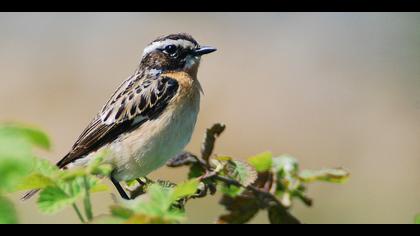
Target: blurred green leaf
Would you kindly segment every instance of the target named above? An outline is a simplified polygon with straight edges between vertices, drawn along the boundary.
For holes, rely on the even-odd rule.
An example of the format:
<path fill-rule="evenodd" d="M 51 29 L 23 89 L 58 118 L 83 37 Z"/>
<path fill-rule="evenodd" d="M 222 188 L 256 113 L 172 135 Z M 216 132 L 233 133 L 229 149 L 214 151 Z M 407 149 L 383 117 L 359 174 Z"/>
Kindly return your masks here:
<path fill-rule="evenodd" d="M 111 206 L 111 214 L 116 217 L 122 218 L 128 220 L 134 213 L 134 211 L 125 207 L 118 205 L 115 205 Z"/>
<path fill-rule="evenodd" d="M 418 214 L 416 215 L 414 220 L 415 224 L 420 224 L 420 214 Z"/>
<path fill-rule="evenodd" d="M 18 222 L 17 215 L 14 207 L 12 203 L 7 199 L 1 196 L 0 197 L 0 224 L 17 224 Z"/>
<path fill-rule="evenodd" d="M 326 169 L 314 171 L 315 170 L 305 170 L 299 173 L 299 178 L 303 181 L 307 183 L 313 182 L 316 181 L 322 181 L 336 183 L 342 183 L 348 180 L 350 173 L 344 170 L 345 169 L 338 168 L 336 169 Z"/>
<path fill-rule="evenodd" d="M 130 216 L 130 218 L 126 222 L 131 224 L 156 223 L 177 223 L 185 219 L 185 213 L 172 207 L 174 196 L 181 196 L 188 192 L 192 191 L 193 184 L 189 183 L 181 186 L 179 192 L 174 194 L 172 189 L 163 187 L 158 184 L 152 184 L 148 186 L 146 195 L 142 195 L 131 201 L 124 201 L 120 207 L 113 207 L 113 216 L 125 217 Z M 131 210 L 134 213 L 131 215 L 130 214 Z"/>
<path fill-rule="evenodd" d="M 62 171 L 55 165 L 53 164 L 49 161 L 44 159 L 38 158 L 34 158 L 32 170 L 31 169 L 32 174 L 38 174 L 55 179 Z"/>
<path fill-rule="evenodd" d="M 180 184 L 174 188 L 171 197 L 171 201 L 173 202 L 185 197 L 188 197 L 192 195 L 196 194 L 200 181 L 197 179 L 193 179 Z"/>
<path fill-rule="evenodd" d="M 238 196 L 242 194 L 244 190 L 244 189 L 233 185 L 229 185 L 223 184 L 220 190 L 223 194 L 233 198 Z"/>
<path fill-rule="evenodd" d="M 55 213 L 72 204 L 75 203 L 78 198 L 79 193 L 75 195 L 71 196 L 69 195 L 60 188 L 58 187 L 48 187 L 41 191 L 37 204 L 42 213 L 52 214 Z"/>
<path fill-rule="evenodd" d="M 36 128 L 32 127 L 22 124 L 12 123 L 8 123 L 10 124 L 5 124 L 0 126 L 0 136 L 17 137 L 26 139 L 26 141 L 35 146 L 38 147 L 48 150 L 51 148 L 51 144 L 49 139 L 47 135 L 42 131 Z"/>
<path fill-rule="evenodd" d="M 14 159 L 16 160 L 5 158 L 0 158 L 0 171 L 1 175 L 0 182 L 0 191 L 2 190 L 10 192 L 10 191 L 14 191 L 17 185 L 21 183 L 22 179 L 23 178 L 29 173 L 30 167 L 30 163 L 27 162 L 23 160 Z"/>
<path fill-rule="evenodd" d="M 55 185 L 55 181 L 52 179 L 48 177 L 38 173 L 34 173 L 27 176 L 22 180 L 22 182 L 17 186 L 17 190 L 21 191 L 22 190 L 42 189 L 47 187 L 49 186 L 53 186 Z"/>
<path fill-rule="evenodd" d="M 264 152 L 252 157 L 248 158 L 248 162 L 259 172 L 265 172 L 271 170 L 273 161 L 272 153 L 270 152 Z"/>

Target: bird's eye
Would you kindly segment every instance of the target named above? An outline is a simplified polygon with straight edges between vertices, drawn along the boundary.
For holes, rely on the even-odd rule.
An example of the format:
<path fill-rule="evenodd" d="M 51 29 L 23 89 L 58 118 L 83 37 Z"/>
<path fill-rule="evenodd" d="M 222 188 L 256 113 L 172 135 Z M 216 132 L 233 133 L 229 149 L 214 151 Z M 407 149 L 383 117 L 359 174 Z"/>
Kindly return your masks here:
<path fill-rule="evenodd" d="M 177 51 L 177 47 L 174 45 L 169 45 L 164 48 L 164 52 L 170 55 L 174 55 Z"/>

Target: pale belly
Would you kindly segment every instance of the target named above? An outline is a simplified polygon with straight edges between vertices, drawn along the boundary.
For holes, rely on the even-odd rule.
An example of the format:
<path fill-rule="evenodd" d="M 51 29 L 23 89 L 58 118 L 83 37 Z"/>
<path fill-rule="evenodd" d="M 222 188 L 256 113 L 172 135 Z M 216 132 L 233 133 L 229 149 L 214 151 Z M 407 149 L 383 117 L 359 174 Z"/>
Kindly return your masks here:
<path fill-rule="evenodd" d="M 199 98 L 198 101 L 191 102 L 175 108 L 170 106 L 164 111 L 158 119 L 148 121 L 136 130 L 128 134 L 122 136 L 108 146 L 112 154 L 109 161 L 115 168 L 113 177 L 119 181 L 130 180 L 148 175 L 151 172 L 163 166 L 168 160 L 181 152 L 190 141 L 196 122 L 199 109 Z"/>

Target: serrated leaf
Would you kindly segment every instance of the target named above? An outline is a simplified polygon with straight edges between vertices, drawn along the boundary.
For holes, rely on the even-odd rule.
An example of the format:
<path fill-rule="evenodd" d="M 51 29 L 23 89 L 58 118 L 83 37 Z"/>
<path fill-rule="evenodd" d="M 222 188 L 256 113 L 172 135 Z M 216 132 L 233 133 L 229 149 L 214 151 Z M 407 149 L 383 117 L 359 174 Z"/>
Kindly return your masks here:
<path fill-rule="evenodd" d="M 13 205 L 9 200 L 4 197 L 0 196 L 0 224 L 17 224 L 18 222 L 16 211 Z"/>
<path fill-rule="evenodd" d="M 252 157 L 248 158 L 248 162 L 259 172 L 265 172 L 271 170 L 273 161 L 272 153 L 270 152 L 264 152 Z"/>
<path fill-rule="evenodd" d="M 38 158 L 34 158 L 33 162 L 33 166 L 31 172 L 34 174 L 38 174 L 36 173 L 43 175 L 47 177 L 54 178 L 58 175 L 57 174 L 61 173 L 60 169 L 58 167 L 47 160 Z"/>
<path fill-rule="evenodd" d="M 324 169 L 315 171 L 311 170 L 305 170 L 299 173 L 299 178 L 303 181 L 307 183 L 313 182 L 316 181 L 322 181 L 334 183 L 342 183 L 348 180 L 350 174 L 346 170 L 339 168 L 335 169 Z"/>
<path fill-rule="evenodd" d="M 66 207 L 74 203 L 78 199 L 77 195 L 73 196 L 70 196 L 60 188 L 56 187 L 48 187 L 41 191 L 37 204 L 41 212 L 48 214 L 52 214 L 57 212 Z"/>
<path fill-rule="evenodd" d="M 229 161 L 225 167 L 226 173 L 228 176 L 233 178 L 239 182 L 244 186 L 248 186 L 252 184 L 257 180 L 258 174 L 252 166 L 251 166 L 247 163 L 240 161 L 234 160 L 236 161 Z"/>
<path fill-rule="evenodd" d="M 272 224 L 300 224 L 300 221 L 289 212 L 289 211 L 282 207 L 277 205 L 278 206 L 273 206 L 268 209 L 268 213 L 270 222 Z"/>
<path fill-rule="evenodd" d="M 147 193 L 131 201 L 125 201 L 122 206 L 131 210 L 135 213 L 128 221 L 128 223 L 144 223 L 137 218 L 140 216 L 145 217 L 148 219 L 154 219 L 149 223 L 167 222 L 174 223 L 182 220 L 185 218 L 185 214 L 178 210 L 172 208 L 173 200 L 173 190 L 168 188 L 163 187 L 158 184 L 150 184 L 147 189 Z"/>
<path fill-rule="evenodd" d="M 199 186 L 200 182 L 198 179 L 193 179 L 180 184 L 173 189 L 171 197 L 171 201 L 173 202 L 182 198 L 191 196 L 195 194 L 196 194 L 197 190 Z"/>

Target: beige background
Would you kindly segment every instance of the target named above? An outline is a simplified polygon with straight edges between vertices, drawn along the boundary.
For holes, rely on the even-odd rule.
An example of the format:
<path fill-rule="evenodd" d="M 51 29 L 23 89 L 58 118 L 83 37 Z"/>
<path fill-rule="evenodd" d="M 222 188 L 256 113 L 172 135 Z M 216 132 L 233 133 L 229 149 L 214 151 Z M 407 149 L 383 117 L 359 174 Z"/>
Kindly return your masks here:
<path fill-rule="evenodd" d="M 420 48 L 419 13 L 243 13 L 239 14 L 227 13 L 0 13 L 0 120 L 16 120 L 38 125 L 49 133 L 55 144 L 52 153 L 42 153 L 52 161 L 58 160 L 71 146 L 79 134 L 117 86 L 134 71 L 144 46 L 157 36 L 175 32 L 188 32 L 203 44 L 217 47 L 220 51 L 204 58 L 199 74 L 206 95 L 202 101 L 202 109 L 193 139 L 188 149 L 197 153 L 205 128 L 217 121 L 225 122 L 228 128 L 217 144 L 217 153 L 242 158 L 267 150 L 277 154 L 288 153 L 298 157 L 303 168 L 314 168 L 344 166 L 352 172 L 352 179 L 346 185 L 316 184 L 310 187 L 309 193 L 315 200 L 315 206 L 309 210 L 298 203 L 293 211 L 299 218 L 311 223 L 411 223 L 415 214 L 420 212 Z M 23 223 L 63 222 L 76 224 L 77 218 L 70 209 L 55 216 L 44 216 L 37 212 L 34 200 L 24 204 L 15 200 Z M 192 202 L 189 208 L 189 223 L 212 222 L 222 210 L 217 204 L 217 198 Z M 179 181 L 185 177 L 186 170 L 175 171 L 163 168 L 152 176 Z M 109 193 L 95 195 L 95 213 L 106 212 L 110 199 Z M 265 216 L 261 215 L 255 222 L 265 222 Z"/>

